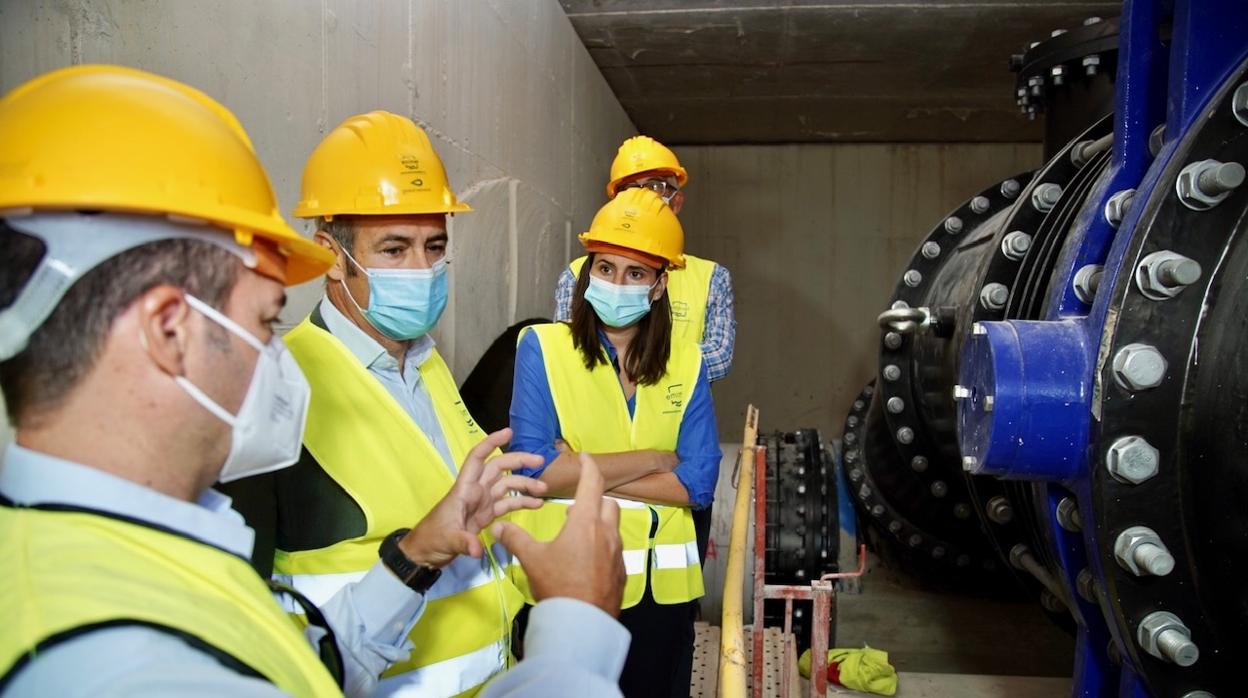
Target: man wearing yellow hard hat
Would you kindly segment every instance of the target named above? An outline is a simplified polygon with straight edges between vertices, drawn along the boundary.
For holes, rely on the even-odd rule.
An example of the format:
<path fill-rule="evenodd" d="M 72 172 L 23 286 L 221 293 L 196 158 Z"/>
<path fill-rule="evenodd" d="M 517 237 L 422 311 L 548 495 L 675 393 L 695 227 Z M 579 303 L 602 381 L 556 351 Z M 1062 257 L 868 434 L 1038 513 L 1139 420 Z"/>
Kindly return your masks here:
<path fill-rule="evenodd" d="M 272 327 L 285 301 L 284 287 L 315 278 L 336 263 L 335 255 L 287 227 L 247 135 L 231 113 L 200 91 L 150 73 L 112 66 L 77 66 L 37 77 L 0 99 L 0 386 L 16 434 L 0 465 L 0 552 L 6 564 L 0 591 L 0 695 L 328 696 L 373 694 L 379 673 L 412 649 L 407 633 L 430 600 L 408 587 L 421 571 L 363 550 L 366 570 L 318 609 L 301 594 L 269 585 L 248 564 L 255 533 L 212 485 L 287 468 L 299 458 L 311 399 L 308 381 Z M 578 491 L 580 513 L 550 546 L 525 546 L 532 576 L 546 599 L 535 612 L 534 658 L 487 692 L 493 695 L 558 695 L 568 680 L 611 691 L 628 635 L 609 616 L 617 611 L 622 575 L 611 505 L 594 494 L 603 484 L 591 459 L 583 460 L 590 483 Z M 522 452 L 487 458 L 506 437 L 497 433 L 472 450 L 448 493 L 404 518 L 413 527 L 393 541 L 403 558 L 434 561 L 481 554 L 480 531 L 503 513 L 537 505 L 542 484 L 506 472 L 541 461 Z M 570 585 L 557 573 L 575 558 L 586 573 Z M 304 630 L 274 599 L 274 591 L 300 610 L 308 626 Z"/>
<path fill-rule="evenodd" d="M 518 342 L 510 417 L 515 436 L 512 447 L 542 455 L 543 465 L 517 471 L 543 480 L 557 497 L 571 492 L 579 480 L 578 454 L 590 453 L 601 466 L 609 494 L 621 503 L 620 529 L 627 577 L 621 619 L 634 638 L 619 682 L 626 697 L 689 696 L 696 602 L 704 593 L 699 536 L 694 515 L 711 507 L 721 457 L 706 365 L 698 345 L 674 331 L 669 295 L 671 271 L 683 263 L 683 231 L 677 217 L 658 194 L 644 187 L 625 190 L 601 208 L 581 238 L 589 257 L 574 290 L 570 321 L 525 327 Z M 567 502 L 549 500 L 541 509 L 519 512 L 512 519 L 539 540 L 553 539 L 562 524 Z M 526 586 L 522 570 L 515 570 L 521 588 Z"/>
<path fill-rule="evenodd" d="M 321 301 L 284 339 L 312 386 L 309 422 L 299 463 L 271 479 L 273 503 L 259 507 L 260 513 L 276 512 L 276 518 L 257 526 L 274 529 L 273 576 L 320 603 L 365 573 L 376 560 L 378 547 L 400 536 L 413 517 L 421 517 L 452 488 L 459 466 L 485 436 L 465 407 L 450 372 L 430 335 L 448 302 L 447 216 L 472 210 L 456 198 L 439 157 L 425 132 L 407 117 L 378 110 L 349 117 L 327 135 L 306 160 L 296 215 L 315 223 L 315 241 L 334 256 Z M 410 549 L 407 557 L 418 573 L 409 584 L 425 598 L 421 619 L 411 632 L 412 656 L 386 670 L 377 694 L 409 693 L 441 698 L 475 690 L 509 665 L 512 621 L 523 600 L 507 577 L 508 553 L 486 536 L 480 559 Z M 510 433 L 503 431 L 494 445 L 504 445 Z"/>
<path fill-rule="evenodd" d="M 685 254 L 683 266 L 674 266 L 668 270 L 668 287 L 675 334 L 700 344 L 710 381 L 714 382 L 726 377 L 731 367 L 735 341 L 736 325 L 731 277 L 727 269 L 713 261 Z M 677 215 L 682 210 L 685 199 L 684 187 L 688 180 L 688 174 L 672 151 L 648 136 L 633 136 L 622 143 L 612 164 L 606 192 L 609 199 L 630 188 L 646 188 L 658 193 Z M 579 257 L 559 277 L 555 297 L 556 303 L 555 320 L 565 321 L 571 318 L 573 291 L 586 257 Z"/>

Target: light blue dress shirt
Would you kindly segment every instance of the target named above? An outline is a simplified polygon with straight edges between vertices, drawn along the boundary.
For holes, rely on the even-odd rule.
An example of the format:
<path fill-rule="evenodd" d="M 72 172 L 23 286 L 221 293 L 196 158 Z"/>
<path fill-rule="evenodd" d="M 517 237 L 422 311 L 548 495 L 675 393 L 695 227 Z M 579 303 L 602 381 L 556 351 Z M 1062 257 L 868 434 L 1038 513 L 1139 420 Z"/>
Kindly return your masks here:
<path fill-rule="evenodd" d="M 285 695 L 279 689 L 263 680 L 240 675 L 173 635 L 146 628 L 124 626 L 90 632 L 59 643 L 33 657 L 6 686 L 2 696 L 55 696 L 68 698 L 110 696 L 144 698 L 157 696 L 263 698 Z M 95 469 L 11 445 L 0 464 L 0 494 L 19 505 L 58 504 L 94 509 L 155 524 L 250 558 L 255 535 L 222 494 L 207 489 L 196 504 L 179 500 Z M 484 693 L 487 698 L 569 698 L 585 696 L 619 696 L 617 682 L 630 643 L 628 632 L 616 621 L 592 605 L 569 599 L 550 599 L 535 606 L 527 635 L 527 659 L 493 681 Z M 338 640 L 343 655 L 347 696 L 368 696 L 375 690 L 378 675 L 392 663 L 408 658 L 411 646 L 407 637 L 423 606 L 423 597 L 407 588 L 378 562 L 363 579 L 340 590 L 322 609 Z"/>
<path fill-rule="evenodd" d="M 448 444 L 437 417 L 430 394 L 419 372 L 419 367 L 435 349 L 434 339 L 427 335 L 412 340 L 404 359 L 402 373 L 397 361 L 375 340 L 362 330 L 333 305 L 326 296 L 319 305 L 321 316 L 329 332 L 344 345 L 395 399 L 435 447 L 453 476 L 457 474 L 458 464 L 453 461 Z"/>

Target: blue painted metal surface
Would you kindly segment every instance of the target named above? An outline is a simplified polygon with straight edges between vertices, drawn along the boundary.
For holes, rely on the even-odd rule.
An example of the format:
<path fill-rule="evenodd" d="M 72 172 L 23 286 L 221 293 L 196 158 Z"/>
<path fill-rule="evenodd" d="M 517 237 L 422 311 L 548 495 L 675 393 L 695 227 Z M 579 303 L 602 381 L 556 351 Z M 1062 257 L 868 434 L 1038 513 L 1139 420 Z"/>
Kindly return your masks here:
<path fill-rule="evenodd" d="M 1248 55 L 1248 4 L 1243 0 L 1128 0 L 1123 7 L 1112 164 L 1097 184 L 1067 238 L 1051 283 L 1044 321 L 1005 321 L 979 324 L 964 349 L 960 382 L 971 394 L 959 403 L 959 438 L 969 471 L 1042 482 L 1043 501 L 1049 516 L 1047 536 L 1079 625 L 1073 695 L 1142 698 L 1150 694 L 1126 658 L 1120 668 L 1111 663 L 1105 648 L 1111 637 L 1123 648 L 1135 643 L 1129 632 L 1077 593 L 1078 574 L 1086 569 L 1097 581 L 1105 578 L 1095 535 L 1064 530 L 1056 520 L 1056 504 L 1067 495 L 1075 498 L 1082 513 L 1096 509 L 1090 477 L 1103 449 L 1091 443 L 1090 423 L 1102 336 L 1112 311 L 1108 293 L 1099 294 L 1091 307 L 1076 297 L 1072 284 L 1077 270 L 1088 264 L 1105 265 L 1101 288 L 1112 288 L 1119 273 L 1132 273 L 1126 262 L 1127 248 L 1149 192 L 1161 185 L 1161 175 L 1179 140 L 1200 115 L 1209 98 Z M 1103 215 L 1108 198 L 1125 189 L 1137 189 L 1135 205 L 1116 229 Z M 1150 132 L 1165 119 L 1165 142 L 1154 161 L 1148 147 Z M 1166 25 L 1173 27 L 1168 47 L 1160 40 Z M 993 398 L 991 410 L 984 409 L 987 397 Z"/>

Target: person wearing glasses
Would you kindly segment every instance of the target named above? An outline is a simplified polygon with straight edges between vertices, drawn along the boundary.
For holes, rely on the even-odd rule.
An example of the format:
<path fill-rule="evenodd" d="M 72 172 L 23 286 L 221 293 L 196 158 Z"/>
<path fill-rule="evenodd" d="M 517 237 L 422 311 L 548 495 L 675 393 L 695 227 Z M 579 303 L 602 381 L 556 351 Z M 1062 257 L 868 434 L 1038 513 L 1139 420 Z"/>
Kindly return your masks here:
<path fill-rule="evenodd" d="M 410 632 L 431 618 L 440 598 L 454 598 L 458 574 L 494 568 L 490 533 L 524 555 L 539 602 L 529 627 L 529 657 L 484 691 L 486 697 L 611 695 L 630 639 L 616 620 L 624 580 L 616 505 L 601 498 L 603 481 L 590 457 L 580 459 L 582 477 L 573 514 L 553 542 L 537 543 L 496 517 L 537 505 L 546 485 L 508 472 L 542 463 L 539 456 L 516 452 L 490 457 L 509 440 L 505 429 L 469 448 L 455 477 L 426 483 L 424 496 L 399 515 L 369 508 L 369 521 L 403 521 L 391 536 L 343 546 L 363 567 L 319 606 L 287 586 L 269 584 L 250 564 L 256 533 L 213 485 L 282 472 L 300 459 L 303 438 L 323 419 L 305 374 L 274 329 L 287 287 L 315 279 L 343 258 L 290 229 L 281 216 L 267 175 L 239 122 L 222 105 L 189 86 L 145 72 L 116 66 L 75 66 L 36 77 L 0 99 L 0 150 L 17 165 L 0 170 L 0 389 L 16 436 L 0 462 L 0 553 L 5 561 L 4 590 L 0 595 L 0 696 L 360 696 L 375 695 L 380 673 L 420 652 L 457 651 L 482 633 L 466 622 L 421 639 L 431 646 L 413 649 Z M 386 468 L 377 458 L 398 445 L 420 458 L 400 426 L 391 424 L 382 444 L 354 443 L 366 466 Z M 495 629 L 496 588 L 484 581 L 479 626 Z M 303 628 L 275 600 L 274 591 L 307 618 Z M 463 680 L 477 686 L 481 674 L 463 665 Z M 450 591 L 437 595 L 439 578 L 452 578 Z M 573 580 L 563 573 L 575 561 L 582 572 Z"/>
<path fill-rule="evenodd" d="M 700 344 L 710 382 L 720 381 L 728 374 L 732 364 L 736 329 L 732 283 L 729 270 L 713 261 L 686 254 L 684 269 L 668 269 L 668 286 L 674 334 Z M 658 194 L 674 213 L 679 214 L 685 201 L 684 187 L 690 177 L 673 152 L 658 141 L 643 135 L 628 138 L 622 143 L 612 164 L 606 192 L 609 199 L 630 188 L 646 188 Z M 586 259 L 580 256 L 559 276 L 555 296 L 555 321 L 566 321 L 571 318 L 573 296 L 577 279 Z"/>
<path fill-rule="evenodd" d="M 514 448 L 542 456 L 542 466 L 516 471 L 547 483 L 551 496 L 568 496 L 583 475 L 577 456 L 589 453 L 601 465 L 608 495 L 617 499 L 621 508 L 620 529 L 627 580 L 620 619 L 634 638 L 619 682 L 623 694 L 630 697 L 689 696 L 697 599 L 703 595 L 702 542 L 694 518 L 711 507 L 721 456 L 706 364 L 699 346 L 675 332 L 668 291 L 674 271 L 684 266 L 683 231 L 674 212 L 655 191 L 644 187 L 625 189 L 601 208 L 580 238 L 588 254 L 575 288 L 570 321 L 524 327 L 518 341 L 510 415 Z M 540 540 L 553 538 L 562 523 L 567 502 L 549 498 L 540 509 L 517 512 L 513 518 Z M 527 587 L 523 569 L 512 569 L 522 590 Z"/>

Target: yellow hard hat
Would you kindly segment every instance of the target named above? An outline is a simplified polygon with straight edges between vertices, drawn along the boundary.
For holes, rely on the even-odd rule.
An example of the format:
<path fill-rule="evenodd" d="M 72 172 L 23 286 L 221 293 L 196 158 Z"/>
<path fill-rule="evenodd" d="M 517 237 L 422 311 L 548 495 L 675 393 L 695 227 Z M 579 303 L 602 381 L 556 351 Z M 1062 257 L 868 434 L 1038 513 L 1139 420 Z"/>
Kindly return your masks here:
<path fill-rule="evenodd" d="M 611 179 L 605 189 L 609 198 L 615 197 L 621 180 L 645 172 L 666 172 L 676 177 L 678 186 L 683 187 L 688 180 L 688 173 L 680 164 L 675 154 L 666 146 L 647 136 L 635 136 L 623 141 L 611 166 L 610 175 Z"/>
<path fill-rule="evenodd" d="M 271 184 L 241 124 L 226 108 L 202 92 L 173 80 L 139 70 L 116 66 L 90 65 L 59 69 L 22 84 L 0 100 L 0 210 L 93 210 L 164 215 L 205 221 L 231 232 L 240 245 L 254 248 L 254 239 L 269 240 L 268 253 L 284 262 L 281 276 L 287 284 L 299 283 L 323 274 L 335 260 L 330 252 L 290 228 L 281 216 Z"/>
<path fill-rule="evenodd" d="M 348 118 L 326 136 L 308 158 L 303 174 L 301 196 L 293 215 L 303 218 L 323 217 L 329 219 L 339 215 L 377 215 L 453 213 L 470 211 L 471 207 L 459 201 L 451 188 L 442 162 L 424 131 L 408 118 L 384 111 L 375 111 Z"/>
<path fill-rule="evenodd" d="M 588 251 L 623 254 L 656 267 L 662 262 L 673 268 L 679 269 L 685 266 L 683 251 L 684 236 L 682 227 L 676 215 L 657 193 L 643 188 L 631 188 L 622 191 L 597 212 L 588 231 L 580 234 L 579 239 Z"/>

